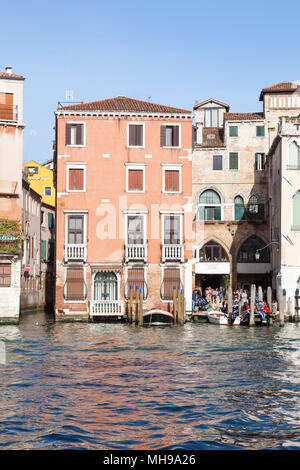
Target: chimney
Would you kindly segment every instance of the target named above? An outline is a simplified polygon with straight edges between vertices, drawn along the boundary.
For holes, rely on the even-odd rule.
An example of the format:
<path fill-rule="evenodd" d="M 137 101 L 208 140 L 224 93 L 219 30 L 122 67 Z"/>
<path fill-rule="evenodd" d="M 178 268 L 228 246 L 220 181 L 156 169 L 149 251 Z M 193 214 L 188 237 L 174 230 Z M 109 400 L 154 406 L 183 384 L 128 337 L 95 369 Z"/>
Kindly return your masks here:
<path fill-rule="evenodd" d="M 6 66 L 5 69 L 7 74 L 11 74 L 12 72 L 12 66 Z"/>

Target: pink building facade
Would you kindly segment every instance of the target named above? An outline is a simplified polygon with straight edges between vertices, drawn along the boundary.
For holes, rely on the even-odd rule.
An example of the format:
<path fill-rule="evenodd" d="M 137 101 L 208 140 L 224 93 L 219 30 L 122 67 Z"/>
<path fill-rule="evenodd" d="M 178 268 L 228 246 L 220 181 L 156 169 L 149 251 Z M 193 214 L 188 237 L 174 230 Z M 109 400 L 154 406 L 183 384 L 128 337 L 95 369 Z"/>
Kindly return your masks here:
<path fill-rule="evenodd" d="M 192 157 L 192 115 L 190 111 L 122 97 L 60 108 L 56 111 L 56 149 L 54 162 L 56 178 L 57 204 L 56 251 L 56 284 L 55 311 L 57 320 L 88 320 L 111 317 L 122 318 L 126 315 L 126 307 L 130 286 L 144 290 L 144 311 L 154 307 L 167 308 L 172 301 L 174 285 L 181 286 L 185 291 L 187 310 L 191 309 L 192 269 Z"/>

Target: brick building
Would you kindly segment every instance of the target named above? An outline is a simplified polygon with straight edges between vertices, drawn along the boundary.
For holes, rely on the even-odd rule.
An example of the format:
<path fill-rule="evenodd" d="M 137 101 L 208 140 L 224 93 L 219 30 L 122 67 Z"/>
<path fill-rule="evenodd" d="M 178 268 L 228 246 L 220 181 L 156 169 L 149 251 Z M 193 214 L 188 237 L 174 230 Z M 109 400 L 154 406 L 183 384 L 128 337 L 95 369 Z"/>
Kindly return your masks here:
<path fill-rule="evenodd" d="M 95 317 L 123 317 L 130 285 L 144 289 L 144 310 L 157 306 L 166 307 L 172 300 L 172 289 L 175 284 L 185 287 L 187 305 L 191 303 L 191 261 L 192 171 L 191 153 L 192 141 L 192 115 L 190 111 L 122 97 L 58 108 L 56 112 L 56 149 L 54 163 L 56 178 L 57 204 L 56 260 L 56 319 L 91 319 Z"/>

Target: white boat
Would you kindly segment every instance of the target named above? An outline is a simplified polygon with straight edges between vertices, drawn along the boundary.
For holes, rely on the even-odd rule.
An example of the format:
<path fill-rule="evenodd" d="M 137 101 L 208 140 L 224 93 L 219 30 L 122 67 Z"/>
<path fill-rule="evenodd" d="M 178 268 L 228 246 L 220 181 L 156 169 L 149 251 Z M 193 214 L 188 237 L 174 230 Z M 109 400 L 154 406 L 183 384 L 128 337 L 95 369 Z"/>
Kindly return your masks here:
<path fill-rule="evenodd" d="M 143 324 L 149 326 L 154 326 L 169 325 L 174 323 L 173 318 L 173 314 L 169 312 L 156 308 L 155 308 L 143 313 Z"/>
<path fill-rule="evenodd" d="M 212 311 L 208 312 L 208 321 L 213 324 L 224 325 L 231 325 L 231 323 L 229 317 L 222 312 L 220 311 Z M 237 326 L 235 325 L 240 325 L 240 318 L 241 317 L 237 316 L 234 321 L 232 325 Z"/>

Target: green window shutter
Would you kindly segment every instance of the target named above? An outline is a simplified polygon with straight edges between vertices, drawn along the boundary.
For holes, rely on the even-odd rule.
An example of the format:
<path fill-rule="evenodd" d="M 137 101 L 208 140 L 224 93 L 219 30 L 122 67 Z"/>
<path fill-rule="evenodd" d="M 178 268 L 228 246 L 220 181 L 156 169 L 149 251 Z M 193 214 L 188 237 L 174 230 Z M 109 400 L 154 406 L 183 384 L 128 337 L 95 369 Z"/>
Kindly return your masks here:
<path fill-rule="evenodd" d="M 240 204 L 235 204 L 235 220 L 243 220 L 244 216 L 245 209 L 244 205 Z"/>
<path fill-rule="evenodd" d="M 199 208 L 199 220 L 204 220 L 204 208 L 205 207 L 201 206 Z"/>
<path fill-rule="evenodd" d="M 232 137 L 237 137 L 238 135 L 238 126 L 229 126 L 229 136 Z"/>
<path fill-rule="evenodd" d="M 47 241 L 43 240 L 41 240 L 41 258 L 42 260 L 46 260 L 47 258 L 47 251 L 46 253 L 47 245 Z"/>
<path fill-rule="evenodd" d="M 263 126 L 256 126 L 256 136 L 260 137 L 265 136 L 265 127 Z"/>
<path fill-rule="evenodd" d="M 48 228 L 53 228 L 53 214 L 49 212 L 48 213 Z"/>
<path fill-rule="evenodd" d="M 238 153 L 234 152 L 230 152 L 229 155 L 229 169 L 232 170 L 238 170 Z"/>
<path fill-rule="evenodd" d="M 221 220 L 221 207 L 215 207 L 214 210 L 214 220 Z"/>

